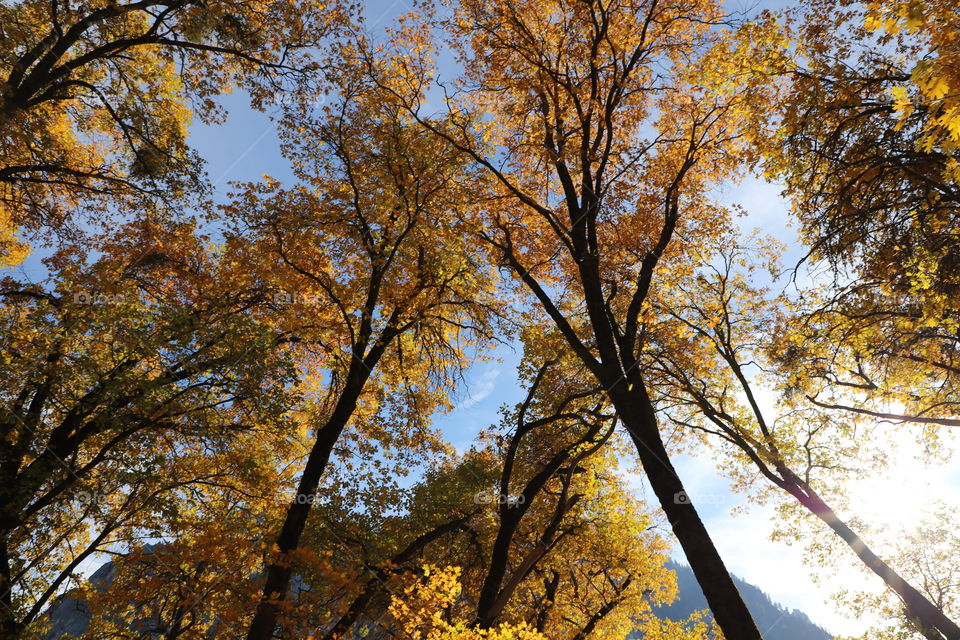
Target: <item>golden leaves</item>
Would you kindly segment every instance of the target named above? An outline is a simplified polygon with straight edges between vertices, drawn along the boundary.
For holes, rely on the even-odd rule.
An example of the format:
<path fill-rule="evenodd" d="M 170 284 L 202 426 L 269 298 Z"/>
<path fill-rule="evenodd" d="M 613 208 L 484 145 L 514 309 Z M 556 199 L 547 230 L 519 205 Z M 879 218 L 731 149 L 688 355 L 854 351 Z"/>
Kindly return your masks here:
<path fill-rule="evenodd" d="M 960 78 L 956 63 L 959 56 L 956 13 L 950 2 L 917 2 L 913 0 L 899 0 L 895 2 L 866 2 L 865 26 L 868 30 L 913 40 L 924 50 L 915 57 L 920 58 L 911 71 L 910 80 L 918 91 L 917 99 L 922 102 L 924 131 L 917 144 L 926 151 L 941 149 L 952 155 L 960 146 Z M 914 111 L 907 99 L 905 88 L 898 88 L 901 93 L 896 95 L 896 109 L 902 125 Z"/>
<path fill-rule="evenodd" d="M 194 115 L 212 121 L 222 116 L 210 98 L 240 85 L 248 89 L 256 105 L 294 76 L 307 83 L 319 80 L 312 72 L 317 47 L 335 29 L 349 20 L 351 6 L 324 11 L 311 2 L 248 3 L 223 0 L 201 6 L 175 2 L 158 14 L 148 5 L 120 5 L 102 0 L 74 3 L 31 0 L 0 8 L 0 23 L 4 24 L 0 73 L 4 81 L 0 144 L 3 157 L 0 203 L 12 223 L 30 232 L 72 224 L 82 214 L 99 222 L 120 210 L 197 201 L 207 187 L 199 162 L 186 143 L 188 125 Z"/>

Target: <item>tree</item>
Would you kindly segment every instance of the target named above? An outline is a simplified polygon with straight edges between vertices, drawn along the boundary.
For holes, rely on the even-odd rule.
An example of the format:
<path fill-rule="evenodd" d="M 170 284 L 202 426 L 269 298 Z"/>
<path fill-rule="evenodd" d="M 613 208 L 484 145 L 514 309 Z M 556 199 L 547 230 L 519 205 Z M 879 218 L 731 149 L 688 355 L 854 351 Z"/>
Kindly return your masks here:
<path fill-rule="evenodd" d="M 254 106 L 263 106 L 294 83 L 309 83 L 320 64 L 315 51 L 334 27 L 347 21 L 351 8 L 329 9 L 312 2 L 240 2 L 226 0 L 204 3 L 187 0 L 138 0 L 122 3 L 107 1 L 28 0 L 0 7 L 0 151 L 0 222 L 3 226 L 1 257 L 15 264 L 25 251 L 12 234 L 19 225 L 31 231 L 61 227 L 81 209 L 99 219 L 114 205 L 141 206 L 142 200 L 168 201 L 203 192 L 202 162 L 186 145 L 187 126 L 193 115 L 215 122 L 220 116 L 212 98 L 239 85 L 250 91 Z"/>
<path fill-rule="evenodd" d="M 807 408 L 801 395 L 799 405 L 788 396 L 775 416 L 766 411 L 755 378 L 757 371 L 777 371 L 763 356 L 768 328 L 777 321 L 777 310 L 789 306 L 785 297 L 771 298 L 748 282 L 758 263 L 770 260 L 771 250 L 755 254 L 737 246 L 736 238 L 729 238 L 719 259 L 705 260 L 692 283 L 675 286 L 674 295 L 660 301 L 661 322 L 651 327 L 650 354 L 657 364 L 650 368 L 660 406 L 674 423 L 718 439 L 732 451 L 742 483 L 751 475 L 740 467 L 756 471 L 774 486 L 787 493 L 847 544 L 867 568 L 874 572 L 901 601 L 905 617 L 916 622 L 928 638 L 959 638 L 960 628 L 933 602 L 879 556 L 863 537 L 829 503 L 824 492 L 839 484 L 850 454 L 843 452 L 856 437 L 856 425 L 837 423 Z M 833 477 L 823 478 L 824 472 L 832 472 Z"/>
<path fill-rule="evenodd" d="M 492 456 L 494 474 L 474 475 L 482 488 L 475 498 L 486 507 L 478 523 L 478 545 L 469 545 L 461 556 L 431 556 L 431 565 L 457 567 L 461 599 L 449 608 L 449 623 L 457 628 L 495 631 L 505 628 L 526 628 L 552 638 L 621 638 L 637 629 L 650 638 L 665 625 L 652 612 L 652 605 L 669 603 L 676 595 L 674 578 L 665 568 L 667 544 L 655 531 L 650 513 L 625 487 L 616 462 L 627 444 L 616 439 L 616 421 L 602 392 L 558 335 L 539 335 L 536 331 L 525 334 L 525 360 L 521 374 L 527 385 L 526 397 L 505 414 L 499 426 L 481 435 L 483 446 L 470 455 Z M 678 637 L 700 637 L 706 629 L 695 624 L 688 629 L 673 628 Z M 434 498 L 427 494 L 424 506 Z"/>
<path fill-rule="evenodd" d="M 381 435 L 424 432 L 430 413 L 444 405 L 445 397 L 474 342 L 489 340 L 499 304 L 493 297 L 491 273 L 464 235 L 453 212 L 463 206 L 462 185 L 468 180 L 461 157 L 433 139 L 420 135 L 394 99 L 364 82 L 347 63 L 339 77 L 341 95 L 333 104 L 306 114 L 296 109 L 284 120 L 282 137 L 302 184 L 288 190 L 273 182 L 248 186 L 225 211 L 237 224 L 228 242 L 234 250 L 232 259 L 247 265 L 253 277 L 277 287 L 279 301 L 289 303 L 307 318 L 298 329 L 300 340 L 317 354 L 303 366 L 322 372 L 323 384 L 313 404 L 315 441 L 277 538 L 277 554 L 269 561 L 262 598 L 248 635 L 251 640 L 270 637 L 277 626 L 294 567 L 286 558 L 298 548 L 314 495 L 334 448 L 348 424 L 367 425 Z"/>
<path fill-rule="evenodd" d="M 429 26 L 412 24 L 398 35 L 393 73 L 378 80 L 407 98 L 406 105 L 425 129 L 470 157 L 487 177 L 486 209 L 475 223 L 478 235 L 490 250 L 491 258 L 523 287 L 606 392 L 635 446 L 643 468 L 727 638 L 756 638 L 760 635 L 693 505 L 677 497 L 685 494 L 662 438 L 642 365 L 650 296 L 689 273 L 685 258 L 692 248 L 711 243 L 729 222 L 727 212 L 709 203 L 709 187 L 751 162 L 751 150 L 740 142 L 743 126 L 762 127 L 747 105 L 768 103 L 771 90 L 765 71 L 782 52 L 774 24 L 766 18 L 737 30 L 720 29 L 724 15 L 710 2 L 509 2 L 470 0 L 459 3 L 444 26 L 466 72 L 446 98 L 450 120 L 429 120 L 424 103 L 432 70 L 426 48 Z"/>
<path fill-rule="evenodd" d="M 957 343 L 958 243 L 957 138 L 958 127 L 956 60 L 957 15 L 950 3 L 887 2 L 843 3 L 809 2 L 798 36 L 800 56 L 790 70 L 792 85 L 780 109 L 780 134 L 766 141 L 767 171 L 784 182 L 814 259 L 827 265 L 835 283 L 824 291 L 807 291 L 793 348 L 783 351 L 783 366 L 796 372 L 794 384 L 823 409 L 849 411 L 885 420 L 936 426 L 957 426 Z"/>
<path fill-rule="evenodd" d="M 957 216 L 956 165 L 956 82 L 954 66 L 947 62 L 956 56 L 956 14 L 946 3 L 809 2 L 799 33 L 801 55 L 791 71 L 793 84 L 781 111 L 783 127 L 766 151 L 768 171 L 783 180 L 812 251 L 808 257 L 826 265 L 834 283 L 804 290 L 797 309 L 783 317 L 768 348 L 777 366 L 787 377 L 783 390 L 842 420 L 873 420 L 921 426 L 918 436 L 935 442 L 938 428 L 957 426 L 956 228 Z M 937 627 L 946 638 L 960 635 L 956 623 L 936 622 L 938 598 L 924 597 L 922 581 L 908 599 L 902 589 L 893 588 L 907 603 L 906 619 L 920 618 L 919 629 Z M 929 616 L 921 616 L 909 599 L 929 602 Z"/>
<path fill-rule="evenodd" d="M 149 514 L 170 507 L 169 497 L 197 483 L 224 484 L 236 468 L 224 461 L 221 470 L 196 464 L 197 449 L 211 454 L 239 433 L 274 424 L 290 402 L 288 384 L 293 374 L 279 347 L 285 338 L 270 326 L 256 320 L 250 310 L 265 300 L 262 291 L 232 287 L 229 264 L 219 260 L 189 223 L 163 224 L 142 220 L 104 238 L 98 246 L 102 257 L 89 266 L 82 251 L 64 249 L 46 262 L 53 271 L 48 288 L 4 279 L 2 359 L 7 373 L 3 386 L 0 507 L 0 582 L 3 606 L 0 615 L 3 638 L 15 638 L 41 613 L 50 599 L 71 582 L 78 564 L 149 521 Z"/>

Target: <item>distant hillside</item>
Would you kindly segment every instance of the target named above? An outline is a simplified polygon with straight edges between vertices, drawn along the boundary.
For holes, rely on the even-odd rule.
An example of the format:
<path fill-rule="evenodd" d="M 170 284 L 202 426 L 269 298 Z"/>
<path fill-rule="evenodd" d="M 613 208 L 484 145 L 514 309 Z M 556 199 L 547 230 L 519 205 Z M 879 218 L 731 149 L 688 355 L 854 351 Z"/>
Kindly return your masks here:
<path fill-rule="evenodd" d="M 761 632 L 766 640 L 831 640 L 832 636 L 825 630 L 815 624 L 802 612 L 785 608 L 771 600 L 769 596 L 757 587 L 734 576 L 734 580 Z M 707 608 L 707 603 L 690 567 L 672 561 L 667 565 L 677 573 L 677 577 L 680 596 L 676 602 L 669 606 L 656 609 L 659 615 L 676 621 L 685 619 L 695 611 Z"/>

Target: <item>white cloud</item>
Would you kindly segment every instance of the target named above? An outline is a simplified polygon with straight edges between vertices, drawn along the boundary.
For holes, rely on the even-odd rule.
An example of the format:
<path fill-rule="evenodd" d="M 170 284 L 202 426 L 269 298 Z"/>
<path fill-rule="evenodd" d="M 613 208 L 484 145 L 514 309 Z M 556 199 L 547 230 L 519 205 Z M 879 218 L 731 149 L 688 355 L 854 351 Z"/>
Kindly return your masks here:
<path fill-rule="evenodd" d="M 469 382 L 467 387 L 469 394 L 465 400 L 457 405 L 456 410 L 463 410 L 472 408 L 480 403 L 492 394 L 496 387 L 496 381 L 502 372 L 500 366 L 491 366 L 478 376 L 476 380 Z"/>

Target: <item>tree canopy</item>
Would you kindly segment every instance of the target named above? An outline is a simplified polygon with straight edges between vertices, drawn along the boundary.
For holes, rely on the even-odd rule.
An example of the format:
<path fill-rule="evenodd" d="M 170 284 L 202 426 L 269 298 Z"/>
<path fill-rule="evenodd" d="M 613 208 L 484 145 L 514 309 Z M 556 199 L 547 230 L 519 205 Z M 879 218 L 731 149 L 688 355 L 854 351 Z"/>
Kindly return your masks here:
<path fill-rule="evenodd" d="M 946 465 L 959 421 L 957 204 L 960 80 L 956 2 L 806 0 L 784 9 L 735 12 L 716 0 L 463 0 L 424 2 L 386 24 L 364 19 L 364 7 L 303 0 L 257 2 L 21 0 L 0 5 L 0 353 L 6 374 L 0 384 L 0 638 L 52 637 L 58 603 L 74 602 L 86 615 L 83 637 L 566 640 L 764 638 L 728 569 L 677 456 L 697 455 L 747 499 L 774 514 L 774 538 L 801 540 L 817 578 L 829 583 L 833 565 L 850 562 L 880 591 L 842 584 L 841 602 L 873 625 L 864 637 L 960 640 L 955 486 L 916 521 L 870 522 L 852 486 L 885 466 L 884 425 Z M 232 90 L 270 117 L 287 168 L 263 165 L 261 175 L 215 195 L 189 134 L 192 121 L 218 127 L 230 116 L 217 99 Z M 473 371 L 501 350 L 516 353 L 515 393 L 475 431 L 450 422 Z M 797 222 L 801 264 L 784 264 L 785 245 L 746 227 L 746 180 L 765 180 L 784 192 L 776 226 Z M 678 595 L 669 557 L 685 556 L 710 608 L 678 622 L 660 614 Z M 18 268 L 32 251 L 38 278 Z M 111 560 L 88 581 L 92 563 Z"/>

